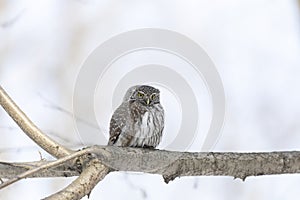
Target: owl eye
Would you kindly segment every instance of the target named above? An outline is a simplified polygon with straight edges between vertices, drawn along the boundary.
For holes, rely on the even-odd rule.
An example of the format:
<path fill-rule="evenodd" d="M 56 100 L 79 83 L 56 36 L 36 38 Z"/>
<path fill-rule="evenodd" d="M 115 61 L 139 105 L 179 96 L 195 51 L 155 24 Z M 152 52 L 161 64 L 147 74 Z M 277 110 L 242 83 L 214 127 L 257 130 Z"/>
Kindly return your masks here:
<path fill-rule="evenodd" d="M 139 94 L 137 94 L 139 98 L 145 97 L 144 96 L 144 94 L 140 92 L 137 93 Z"/>
<path fill-rule="evenodd" d="M 151 94 L 150 99 L 153 100 L 156 98 L 156 94 Z"/>

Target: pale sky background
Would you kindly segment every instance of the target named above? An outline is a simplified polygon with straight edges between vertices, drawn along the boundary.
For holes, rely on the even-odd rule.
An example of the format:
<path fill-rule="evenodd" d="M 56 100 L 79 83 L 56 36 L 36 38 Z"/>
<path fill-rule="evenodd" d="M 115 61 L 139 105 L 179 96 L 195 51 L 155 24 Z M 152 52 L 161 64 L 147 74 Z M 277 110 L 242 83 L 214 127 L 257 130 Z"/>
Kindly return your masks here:
<path fill-rule="evenodd" d="M 118 34 L 135 29 L 144 28 L 157 28 L 173 30 L 186 36 L 198 43 L 207 53 L 214 62 L 223 82 L 226 98 L 226 119 L 221 136 L 212 150 L 217 151 L 234 151 L 243 152 L 296 150 L 300 149 L 300 37 L 300 6 L 297 0 L 248 0 L 244 1 L 232 0 L 223 1 L 219 0 L 205 1 L 200 0 L 182 1 L 146 1 L 70 0 L 66 1 L 50 0 L 39 1 L 27 0 L 0 0 L 0 83 L 23 110 L 38 126 L 53 138 L 72 148 L 82 147 L 73 119 L 68 115 L 50 107 L 56 105 L 72 112 L 72 96 L 77 75 L 85 60 L 93 50 L 103 42 Z M 174 200 L 185 199 L 207 199 L 211 200 L 228 199 L 253 199 L 264 200 L 295 199 L 299 197 L 300 175 L 288 175 L 257 177 L 250 177 L 244 182 L 227 177 L 180 178 L 166 185 L 161 177 L 156 175 L 125 173 L 111 173 L 93 189 L 90 199 L 108 199 L 112 200 L 125 199 L 170 199 Z M 0 161 L 32 161 L 40 159 L 38 151 L 47 159 L 52 159 L 22 133 L 4 111 L 0 108 Z M 0 199 L 19 199 L 20 195 L 27 199 L 40 199 L 57 191 L 71 182 L 74 178 L 58 179 L 26 179 L 0 191 Z M 174 97 L 170 98 L 168 113 L 174 117 L 169 119 L 169 123 L 181 119 L 176 115 L 180 109 Z M 206 100 L 199 104 L 203 117 L 212 115 Z M 189 150 L 196 151 L 201 141 L 198 136 Z M 163 143 L 167 143 L 173 137 L 168 135 Z M 105 144 L 106 141 L 94 141 L 95 144 Z M 172 106 L 176 108 L 173 115 L 171 110 Z M 103 121 L 104 132 L 108 129 Z M 110 112 L 102 115 L 109 116 Z M 167 96 L 173 95 L 166 92 Z"/>

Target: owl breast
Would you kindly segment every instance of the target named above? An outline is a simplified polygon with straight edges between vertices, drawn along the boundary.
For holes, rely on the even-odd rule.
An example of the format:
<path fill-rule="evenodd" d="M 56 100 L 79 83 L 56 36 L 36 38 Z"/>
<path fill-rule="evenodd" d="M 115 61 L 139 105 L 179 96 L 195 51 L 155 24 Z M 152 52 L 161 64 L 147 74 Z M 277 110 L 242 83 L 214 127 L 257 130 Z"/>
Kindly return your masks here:
<path fill-rule="evenodd" d="M 160 143 L 162 135 L 162 131 L 164 126 L 163 121 L 163 110 L 161 106 L 162 105 L 157 105 L 147 108 L 137 115 L 133 113 L 134 124 L 133 131 L 134 135 L 131 141 L 129 146 L 133 146 L 144 147 L 146 146 L 151 147 L 155 147 Z M 141 111 L 140 108 L 139 111 Z"/>

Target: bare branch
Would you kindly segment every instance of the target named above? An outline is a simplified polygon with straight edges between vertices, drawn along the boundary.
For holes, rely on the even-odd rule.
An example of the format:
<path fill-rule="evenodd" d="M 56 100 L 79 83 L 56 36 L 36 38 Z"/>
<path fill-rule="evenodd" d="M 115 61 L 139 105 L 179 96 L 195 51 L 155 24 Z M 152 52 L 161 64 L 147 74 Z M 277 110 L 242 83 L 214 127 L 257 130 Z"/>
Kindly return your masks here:
<path fill-rule="evenodd" d="M 29 170 L 39 167 L 43 165 L 48 165 L 46 164 L 50 163 L 54 161 L 48 161 L 42 160 L 40 161 L 33 162 L 17 163 L 12 163 L 0 162 L 0 177 L 4 179 L 12 179 L 17 177 L 18 175 L 23 173 Z M 80 175 L 79 171 L 75 170 L 74 169 L 75 166 L 64 163 L 65 164 L 54 167 L 50 169 L 40 171 L 28 176 L 27 178 L 31 178 L 38 177 L 36 178 L 47 177 L 69 177 L 78 176 Z"/>
<path fill-rule="evenodd" d="M 72 151 L 66 148 L 53 140 L 46 135 L 36 126 L 35 125 L 14 102 L 8 95 L 0 85 L 0 104 L 4 109 L 25 133 L 36 143 L 40 146 L 46 151 L 50 154 L 58 158 L 63 157 L 70 154 Z"/>
<path fill-rule="evenodd" d="M 156 150 L 137 148 L 118 147 L 112 146 L 93 146 L 56 161 L 52 162 L 51 166 L 73 158 L 76 156 L 80 156 L 91 152 L 94 156 L 89 158 L 97 157 L 108 168 L 114 171 L 125 171 L 140 172 L 163 175 L 167 183 L 177 177 L 188 176 L 230 176 L 237 178 L 244 179 L 249 176 L 255 176 L 279 174 L 287 174 L 300 173 L 300 152 L 298 151 L 253 153 L 213 152 L 205 153 L 207 152 L 179 152 L 160 150 Z M 108 169 L 101 169 L 100 172 L 104 171 L 108 172 Z M 0 178 L 7 178 L 1 175 Z"/>
<path fill-rule="evenodd" d="M 187 176 L 230 176 L 244 180 L 249 176 L 255 176 L 279 174 L 287 174 L 300 173 L 300 151 L 280 152 L 246 153 L 216 152 L 198 152 L 194 153 L 188 152 L 176 152 L 161 150 L 155 150 L 139 148 L 129 148 L 109 146 L 93 146 L 77 152 L 72 151 L 61 145 L 48 137 L 37 127 L 28 118 L 12 100 L 0 85 L 0 104 L 24 132 L 35 142 L 49 153 L 60 159 L 53 161 L 43 161 L 28 163 L 6 163 L 0 162 L 0 178 L 9 178 L 9 180 L 0 184 L 0 189 L 6 186 L 24 178 L 35 177 L 75 176 L 79 175 L 79 177 L 64 189 L 59 192 L 48 197 L 45 199 L 79 199 L 90 193 L 97 183 L 101 180 L 111 171 L 128 171 L 149 173 L 162 175 L 166 183 L 178 177 Z M 73 159 L 79 160 L 80 167 Z"/>
<path fill-rule="evenodd" d="M 54 167 L 53 168 L 41 171 L 36 170 L 36 173 L 32 173 L 26 178 L 45 177 L 67 177 L 80 176 L 66 188 L 57 193 L 50 196 L 49 199 L 79 199 L 86 195 L 88 195 L 99 181 L 101 181 L 109 172 L 108 168 L 101 164 L 97 159 L 93 159 L 86 165 L 86 169 L 80 174 L 76 169 L 76 163 L 71 163 L 74 165 L 68 165 L 66 162 L 62 165 Z M 18 163 L 8 163 L 0 162 L 0 177 L 7 179 L 7 178 L 11 179 L 20 176 L 17 174 L 21 174 L 29 170 L 37 168 L 41 166 L 49 166 L 49 163 L 53 164 L 53 161 L 36 161 L 38 162 Z"/>
<path fill-rule="evenodd" d="M 193 153 L 189 152 L 176 152 L 161 150 L 153 150 L 138 148 L 123 148 L 111 146 L 107 146 L 105 147 L 94 147 L 93 151 L 101 161 L 105 165 L 114 170 L 121 171 L 132 171 L 164 175 L 163 176 L 166 182 L 182 176 L 230 176 L 244 180 L 249 176 L 254 176 L 280 174 L 287 174 L 300 173 L 300 151 L 249 153 L 217 152 L 211 152 L 207 153 L 203 152 L 197 152 Z"/>
<path fill-rule="evenodd" d="M 80 199 L 85 196 L 90 194 L 92 190 L 97 184 L 100 181 L 111 171 L 106 166 L 102 165 L 98 159 L 94 159 L 87 163 L 87 168 L 83 171 L 79 177 L 64 189 L 57 193 L 50 196 L 44 199 L 51 200 L 69 200 Z"/>
<path fill-rule="evenodd" d="M 40 146 L 46 151 L 57 158 L 61 158 L 69 155 L 74 152 L 70 150 L 56 142 L 43 133 L 39 128 L 32 123 L 32 122 L 18 106 L 14 102 L 8 95 L 0 85 L 0 104 L 4 109 L 18 125 L 32 140 Z M 56 199 L 66 199 L 65 194 L 69 194 L 69 196 L 74 198 L 71 199 L 79 199 L 88 194 L 89 194 L 96 184 L 108 173 L 109 169 L 101 164 L 99 160 L 95 159 L 88 162 L 88 167 L 84 168 L 84 169 L 79 177 L 63 190 L 52 196 Z M 8 181 L 1 184 L 2 188 L 25 177 L 32 175 L 34 172 L 38 172 L 42 170 L 56 165 L 49 163 L 49 165 L 43 166 L 27 171 L 22 174 Z M 77 191 L 76 197 L 68 192 L 71 191 Z M 94 165 L 90 164 L 93 163 Z"/>
<path fill-rule="evenodd" d="M 40 166 L 33 168 L 30 169 L 9 180 L 4 182 L 5 183 L 0 184 L 0 189 L 1 189 L 8 186 L 20 180 L 28 177 L 32 175 L 45 169 L 49 169 L 52 167 L 54 167 L 76 158 L 80 158 L 79 157 L 88 153 L 89 153 L 89 149 L 84 149 L 84 150 L 76 152 L 72 154 L 56 160 Z"/>

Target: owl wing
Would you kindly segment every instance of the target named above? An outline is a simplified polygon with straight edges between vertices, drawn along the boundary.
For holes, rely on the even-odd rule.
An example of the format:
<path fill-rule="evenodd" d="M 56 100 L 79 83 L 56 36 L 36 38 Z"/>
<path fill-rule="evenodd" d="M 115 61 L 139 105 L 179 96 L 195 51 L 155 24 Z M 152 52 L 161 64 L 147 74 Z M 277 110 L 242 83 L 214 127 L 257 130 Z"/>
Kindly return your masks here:
<path fill-rule="evenodd" d="M 129 114 L 128 111 L 128 102 L 123 102 L 115 111 L 110 121 L 110 129 L 109 134 L 110 132 L 110 137 L 108 143 L 108 145 L 114 145 L 117 141 L 120 135 L 125 131 L 125 127 L 127 123 L 127 118 Z"/>

